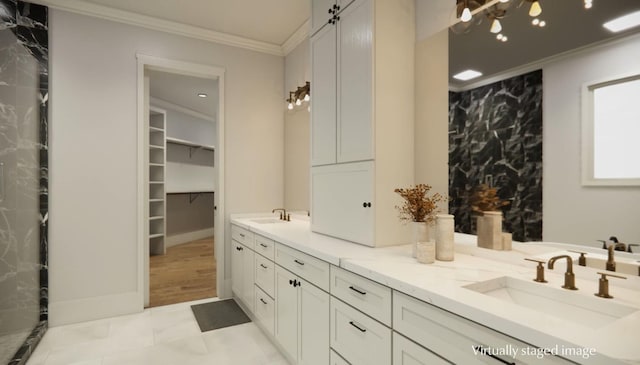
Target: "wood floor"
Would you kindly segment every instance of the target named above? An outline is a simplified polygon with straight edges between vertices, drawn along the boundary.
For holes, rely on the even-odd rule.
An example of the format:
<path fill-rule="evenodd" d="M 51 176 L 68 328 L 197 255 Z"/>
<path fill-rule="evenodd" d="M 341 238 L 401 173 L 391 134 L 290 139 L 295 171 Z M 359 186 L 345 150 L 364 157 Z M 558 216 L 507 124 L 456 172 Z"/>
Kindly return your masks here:
<path fill-rule="evenodd" d="M 214 241 L 212 237 L 178 245 L 168 248 L 166 255 L 155 255 L 150 257 L 150 294 L 149 307 L 153 307 L 201 299 L 216 297 L 216 263 L 214 255 Z"/>

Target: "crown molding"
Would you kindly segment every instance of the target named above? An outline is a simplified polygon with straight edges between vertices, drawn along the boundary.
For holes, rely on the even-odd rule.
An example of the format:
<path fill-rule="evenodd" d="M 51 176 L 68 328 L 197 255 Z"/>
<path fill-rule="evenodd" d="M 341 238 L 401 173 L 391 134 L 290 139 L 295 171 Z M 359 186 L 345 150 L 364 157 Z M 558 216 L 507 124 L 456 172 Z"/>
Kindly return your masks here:
<path fill-rule="evenodd" d="M 43 5 L 51 8 L 94 17 L 173 34 L 206 41 L 250 50 L 278 56 L 284 56 L 283 47 L 275 44 L 254 40 L 242 37 L 214 31 L 200 27 L 193 26 L 180 23 L 156 18 L 132 12 L 126 11 L 78 0 L 31 0 L 32 3 Z"/>
<path fill-rule="evenodd" d="M 303 25 L 298 28 L 282 45 L 282 52 L 284 56 L 288 55 L 292 51 L 309 37 L 311 28 L 311 23 L 309 18 Z"/>
<path fill-rule="evenodd" d="M 154 97 L 150 97 L 150 105 L 179 112 L 193 117 L 215 123 L 216 121 L 214 117 L 204 114 L 182 106 L 173 103 L 165 100 Z"/>

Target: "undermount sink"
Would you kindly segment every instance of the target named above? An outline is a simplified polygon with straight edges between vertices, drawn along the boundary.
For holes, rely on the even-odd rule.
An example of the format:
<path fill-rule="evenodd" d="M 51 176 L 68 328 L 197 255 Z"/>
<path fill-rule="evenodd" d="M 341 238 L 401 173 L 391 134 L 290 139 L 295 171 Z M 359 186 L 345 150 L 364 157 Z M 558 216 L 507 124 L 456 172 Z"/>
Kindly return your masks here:
<path fill-rule="evenodd" d="M 564 289 L 551 287 L 546 284 L 526 281 L 506 276 L 468 285 L 464 288 L 549 315 L 595 329 L 602 327 L 636 311 L 638 309 L 593 296 L 586 296 Z M 579 288 L 581 290 L 597 291 L 597 283 L 593 282 L 593 287 Z"/>
<path fill-rule="evenodd" d="M 286 223 L 287 221 L 276 218 L 259 218 L 255 219 L 251 219 L 250 221 L 254 223 L 263 224 L 269 224 L 282 223 Z"/>

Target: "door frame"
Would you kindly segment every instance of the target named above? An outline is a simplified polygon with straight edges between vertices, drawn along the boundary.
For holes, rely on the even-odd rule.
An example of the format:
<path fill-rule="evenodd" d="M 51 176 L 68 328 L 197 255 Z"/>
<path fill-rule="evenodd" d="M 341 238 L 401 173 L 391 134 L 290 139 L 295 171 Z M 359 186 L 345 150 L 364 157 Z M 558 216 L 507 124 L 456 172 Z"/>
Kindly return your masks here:
<path fill-rule="evenodd" d="M 144 309 L 145 295 L 148 290 L 149 278 L 148 272 L 149 264 L 148 248 L 145 250 L 146 241 L 144 212 L 145 208 L 145 158 L 145 95 L 144 75 L 146 69 L 202 78 L 216 80 L 218 81 L 217 141 L 216 148 L 217 190 L 215 194 L 216 205 L 217 209 L 214 213 L 214 225 L 215 229 L 214 244 L 216 263 L 216 293 L 218 297 L 224 296 L 225 248 L 224 242 L 225 234 L 225 208 L 225 188 L 224 184 L 225 168 L 224 162 L 225 158 L 225 107 L 224 99 L 225 79 L 225 69 L 221 67 L 186 62 L 137 53 L 137 182 L 137 277 L 137 291 L 140 310 Z"/>

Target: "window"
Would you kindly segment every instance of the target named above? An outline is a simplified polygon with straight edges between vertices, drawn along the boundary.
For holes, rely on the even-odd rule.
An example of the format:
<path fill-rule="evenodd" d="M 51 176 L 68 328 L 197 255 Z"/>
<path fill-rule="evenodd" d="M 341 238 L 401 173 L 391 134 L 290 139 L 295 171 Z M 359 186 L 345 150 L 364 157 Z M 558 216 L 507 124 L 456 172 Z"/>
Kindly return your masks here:
<path fill-rule="evenodd" d="M 640 74 L 602 82 L 586 84 L 583 88 L 582 161 L 582 185 L 640 185 Z"/>

